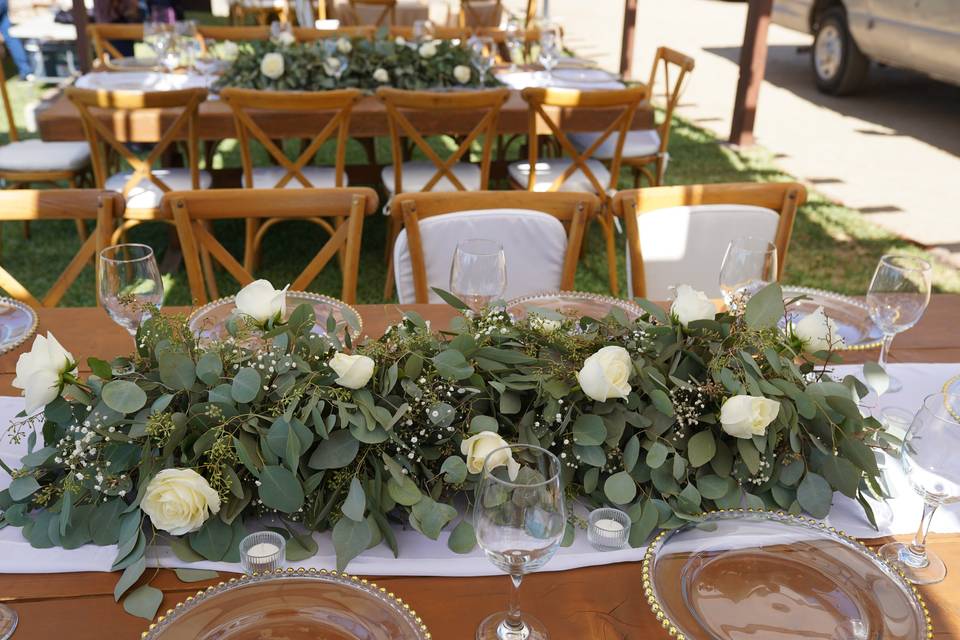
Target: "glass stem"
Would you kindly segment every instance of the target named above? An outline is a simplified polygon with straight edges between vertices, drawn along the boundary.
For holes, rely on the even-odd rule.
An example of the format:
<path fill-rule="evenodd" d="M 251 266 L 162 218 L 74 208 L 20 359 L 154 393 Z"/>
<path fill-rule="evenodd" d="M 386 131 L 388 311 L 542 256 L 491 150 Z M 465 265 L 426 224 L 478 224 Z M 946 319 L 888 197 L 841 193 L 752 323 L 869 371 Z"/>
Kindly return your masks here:
<path fill-rule="evenodd" d="M 505 623 L 508 628 L 517 631 L 524 629 L 524 624 L 521 617 L 520 606 L 520 587 L 523 575 L 517 574 L 511 574 L 511 591 L 507 616 Z"/>
<path fill-rule="evenodd" d="M 909 549 L 912 554 L 925 559 L 926 558 L 925 543 L 929 531 L 933 516 L 939 505 L 925 501 L 924 504 L 922 519 L 913 542 L 910 544 Z"/>
<path fill-rule="evenodd" d="M 887 361 L 895 334 L 884 334 L 879 360 L 878 364 L 886 369 Z"/>

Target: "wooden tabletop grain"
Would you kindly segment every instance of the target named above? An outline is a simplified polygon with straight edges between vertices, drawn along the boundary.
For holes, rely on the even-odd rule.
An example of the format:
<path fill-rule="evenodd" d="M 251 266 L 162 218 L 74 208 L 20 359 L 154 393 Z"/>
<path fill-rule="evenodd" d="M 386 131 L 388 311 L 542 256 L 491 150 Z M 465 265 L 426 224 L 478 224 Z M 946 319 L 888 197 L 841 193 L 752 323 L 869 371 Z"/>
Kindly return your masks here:
<path fill-rule="evenodd" d="M 525 578 L 522 590 L 523 608 L 547 622 L 553 640 L 667 639 L 642 595 L 640 563 L 624 563 L 559 572 L 538 573 Z M 117 575 L 104 573 L 65 573 L 57 574 L 0 574 L 0 598 L 20 613 L 20 627 L 12 640 L 44 640 L 69 637 L 73 640 L 117 640 L 138 638 L 148 624 L 142 619 L 125 614 L 112 595 Z M 509 584 L 505 577 L 450 578 L 373 576 L 374 580 L 408 602 L 421 616 L 437 640 L 468 640 L 484 616 L 505 607 Z M 133 343 L 127 334 L 96 308 L 41 310 L 39 331 L 51 331 L 84 364 L 87 356 L 107 357 L 129 352 Z M 960 314 L 960 296 L 936 295 L 920 324 L 895 341 L 892 360 L 907 362 L 960 362 L 960 342 L 955 331 Z M 936 639 L 960 638 L 960 535 L 931 536 L 931 548 L 944 558 L 950 571 L 944 583 L 920 589 L 932 615 Z M 358 305 L 367 335 L 379 335 L 388 324 L 400 318 L 403 309 L 414 309 L 439 329 L 449 325 L 453 310 L 439 305 Z M 163 611 L 212 583 L 181 583 L 170 570 L 157 570 L 152 584 L 164 591 Z M 0 355 L 0 394 L 10 394 L 17 353 Z M 844 360 L 852 363 L 877 358 L 875 351 L 849 353 Z"/>

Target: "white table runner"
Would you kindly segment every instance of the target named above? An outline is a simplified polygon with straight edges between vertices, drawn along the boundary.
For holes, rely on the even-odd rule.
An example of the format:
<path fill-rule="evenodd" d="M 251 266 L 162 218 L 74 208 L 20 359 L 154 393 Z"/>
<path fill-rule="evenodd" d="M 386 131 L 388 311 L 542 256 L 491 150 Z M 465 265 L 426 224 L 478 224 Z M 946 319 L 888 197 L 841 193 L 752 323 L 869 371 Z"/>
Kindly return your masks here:
<path fill-rule="evenodd" d="M 559 68 L 554 70 L 551 80 L 544 71 L 518 71 L 514 72 L 506 71 L 497 74 L 497 79 L 514 90 L 520 90 L 531 87 L 543 87 L 571 89 L 577 89 L 582 91 L 597 90 L 611 90 L 622 89 L 626 86 L 610 73 L 599 69 L 577 69 Z"/>
<path fill-rule="evenodd" d="M 447 549 L 447 539 L 452 526 L 448 526 L 437 541 L 429 540 L 414 530 L 396 530 L 400 554 L 399 559 L 383 544 L 365 552 L 351 562 L 346 570 L 357 575 L 475 576 L 500 574 L 478 549 L 467 555 L 458 555 Z M 893 498 L 888 504 L 875 504 L 879 531 L 874 530 L 865 519 L 858 504 L 844 496 L 835 493 L 833 509 L 828 519 L 829 524 L 854 536 L 864 538 L 913 533 L 917 528 L 922 508 L 922 501 L 909 487 L 896 461 L 887 460 L 883 467 Z M 8 526 L 0 530 L 0 573 L 43 573 L 89 571 L 109 571 L 117 548 L 89 545 L 73 550 L 32 548 L 22 536 L 19 528 Z M 890 371 L 905 384 L 901 392 L 881 397 L 874 408 L 876 412 L 888 406 L 904 407 L 912 412 L 921 406 L 924 397 L 939 391 L 946 380 L 960 372 L 960 364 L 904 364 L 891 366 Z M 585 531 L 579 530 L 573 546 L 561 549 L 544 570 L 555 571 L 643 559 L 643 548 L 609 552 L 597 552 L 588 544 Z M 188 565 L 180 562 L 168 547 L 153 547 L 148 556 L 152 566 L 205 568 L 228 571 L 239 571 L 238 564 L 203 562 Z M 319 545 L 319 554 L 293 567 L 335 568 L 336 564 L 330 533 L 313 534 Z M 940 508 L 934 519 L 932 529 L 936 533 L 960 533 L 960 504 Z M 3 436 L 0 440 L 0 457 L 11 467 L 19 467 L 19 459 L 25 452 L 25 445 L 13 446 Z M 0 425 L 6 425 L 22 408 L 22 399 L 0 396 Z M 837 367 L 837 375 L 861 372 L 860 365 Z M 11 480 L 0 470 L 0 489 L 6 488 Z"/>

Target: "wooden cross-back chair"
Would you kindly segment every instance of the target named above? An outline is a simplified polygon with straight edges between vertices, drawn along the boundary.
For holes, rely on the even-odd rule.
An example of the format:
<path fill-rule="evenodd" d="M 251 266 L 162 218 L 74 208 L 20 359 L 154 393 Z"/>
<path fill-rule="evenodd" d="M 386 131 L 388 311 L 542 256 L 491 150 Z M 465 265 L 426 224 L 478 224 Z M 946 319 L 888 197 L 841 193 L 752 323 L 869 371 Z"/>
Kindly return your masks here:
<path fill-rule="evenodd" d="M 645 86 L 624 89 L 583 91 L 572 89 L 529 88 L 522 91 L 522 96 L 529 105 L 528 158 L 526 163 L 512 163 L 508 170 L 515 187 L 529 191 L 548 192 L 564 190 L 591 191 L 598 194 L 603 202 L 607 203 L 610 193 L 617 188 L 620 165 L 620 154 L 626 134 L 631 127 L 638 106 L 646 96 Z M 562 114 L 565 109 L 601 109 L 610 111 L 610 123 L 593 144 L 581 152 L 574 147 L 563 129 Z M 613 219 L 606 205 L 603 214 L 597 218 L 604 233 L 606 247 L 610 287 L 615 296 L 619 293 Z M 545 124 L 561 149 L 569 158 L 540 159 L 537 141 L 542 126 L 541 122 Z M 609 171 L 599 161 L 591 159 L 592 153 L 609 138 L 616 140 L 616 149 Z M 537 182 L 537 173 L 546 174 L 549 181 Z M 554 114 L 558 108 L 561 117 L 558 121 Z"/>
<path fill-rule="evenodd" d="M 644 297 L 648 296 L 648 274 L 645 268 L 639 217 L 662 211 L 664 225 L 669 225 L 671 219 L 677 220 L 684 212 L 673 207 L 690 207 L 695 209 L 704 205 L 715 205 L 700 209 L 700 213 L 716 225 L 699 233 L 694 219 L 682 222 L 683 229 L 663 228 L 662 235 L 676 239 L 678 246 L 687 247 L 683 257 L 696 267 L 708 270 L 710 279 L 715 280 L 725 250 L 729 241 L 736 237 L 756 234 L 747 226 L 750 220 L 767 222 L 774 212 L 778 216 L 771 241 L 776 246 L 778 255 L 778 278 L 782 275 L 798 207 L 806 201 L 806 189 L 798 183 L 732 183 L 644 188 L 620 191 L 612 201 L 612 212 L 623 220 L 627 238 L 628 272 L 633 297 Z M 697 249 L 694 234 L 703 236 L 703 243 L 711 246 L 715 260 L 707 259 L 703 251 Z M 677 238 L 677 234 L 686 231 L 687 238 Z M 662 295 L 661 286 L 654 295 Z M 672 281 L 667 286 L 681 283 Z"/>
<path fill-rule="evenodd" d="M 509 51 L 507 47 L 507 30 L 497 27 L 480 27 L 474 31 L 479 36 L 492 38 L 496 44 L 499 62 L 510 62 Z M 540 37 L 540 32 L 538 28 L 530 28 L 524 30 L 523 37 L 524 43 L 523 52 L 524 62 L 529 61 L 531 45 L 539 41 Z"/>
<path fill-rule="evenodd" d="M 351 111 L 363 93 L 354 89 L 314 92 L 268 91 L 228 88 L 221 92 L 221 97 L 231 108 L 240 145 L 245 188 L 272 188 L 277 189 L 294 187 L 317 188 L 341 187 L 346 185 L 345 162 Z M 282 148 L 264 132 L 255 119 L 256 115 L 267 111 L 294 112 L 314 112 L 335 111 L 332 117 L 295 160 L 290 160 Z M 245 268 L 250 272 L 256 267 L 260 245 L 256 240 L 260 220 L 249 217 L 246 222 Z M 336 139 L 336 153 L 333 171 L 310 164 L 326 141 Z M 257 140 L 279 166 L 280 172 L 267 168 L 253 168 L 252 141 Z M 311 219 L 332 234 L 334 230 L 330 222 L 322 218 Z"/>
<path fill-rule="evenodd" d="M 345 37 L 346 38 L 363 38 L 369 40 L 373 40 L 376 34 L 377 28 L 373 26 L 365 25 L 353 25 L 349 26 L 341 26 L 335 29 L 321 29 L 301 27 L 294 27 L 292 31 L 298 42 L 310 42 L 324 39 Z"/>
<path fill-rule="evenodd" d="M 272 221 L 346 218 L 290 285 L 292 290 L 305 290 L 336 254 L 343 252 L 342 268 L 343 280 L 340 298 L 349 303 L 355 302 L 363 219 L 377 210 L 379 203 L 376 192 L 368 188 L 340 188 L 336 189 L 319 189 L 263 190 L 237 189 L 179 192 L 166 194 L 163 201 L 164 213 L 175 221 L 194 304 L 205 304 L 216 292 L 207 292 L 201 272 L 200 249 L 205 249 L 242 286 L 254 281 L 254 276 L 224 248 L 211 231 L 213 221 L 240 218 L 271 218 Z M 271 225 L 269 221 L 260 227 L 258 242 Z"/>
<path fill-rule="evenodd" d="M 290 23 L 290 16 L 295 13 L 292 9 L 290 0 L 272 1 L 262 0 L 246 3 L 242 0 L 233 0 L 230 4 L 230 19 L 232 25 L 244 25 L 248 16 L 252 15 L 258 25 L 267 25 L 274 15 L 281 23 Z"/>
<path fill-rule="evenodd" d="M 473 30 L 456 26 L 433 25 L 432 36 L 437 39 L 444 40 L 450 40 L 459 39 L 465 42 L 470 36 Z M 411 43 L 414 39 L 414 33 L 413 26 L 407 25 L 396 25 L 389 28 L 389 34 L 391 38 L 401 37 Z"/>
<path fill-rule="evenodd" d="M 110 61 L 115 58 L 121 58 L 125 56 L 110 42 L 114 40 L 141 42 L 143 38 L 144 32 L 142 24 L 128 24 L 96 23 L 87 26 L 87 33 L 92 44 L 95 56 L 94 60 L 95 66 L 103 66 L 109 69 L 115 68 Z"/>
<path fill-rule="evenodd" d="M 500 23 L 503 9 L 502 6 L 502 0 L 460 0 L 459 25 L 464 28 L 491 27 L 497 27 Z"/>
<path fill-rule="evenodd" d="M 481 191 L 467 193 L 406 193 L 395 196 L 391 202 L 390 215 L 405 230 L 407 246 L 411 260 L 416 303 L 428 303 L 430 294 L 424 245 L 421 237 L 420 221 L 438 216 L 469 212 L 484 215 L 521 210 L 539 212 L 551 215 L 561 222 L 567 233 L 567 247 L 564 255 L 560 290 L 572 290 L 587 223 L 600 208 L 601 202 L 594 194 L 569 192 L 535 193 L 520 191 Z M 549 285 L 538 285 L 534 290 L 542 290 Z M 509 229 L 505 229 L 503 234 L 509 234 Z"/>
<path fill-rule="evenodd" d="M 358 25 L 365 24 L 358 12 L 358 7 L 368 7 L 379 8 L 380 12 L 372 24 L 377 27 L 396 25 L 396 10 L 397 0 L 349 0 L 349 9 L 352 15 L 353 22 Z"/>
<path fill-rule="evenodd" d="M 38 298 L 10 274 L 7 270 L 0 266 L 0 288 L 9 296 L 37 308 L 56 306 L 86 266 L 95 263 L 98 252 L 110 244 L 111 231 L 114 219 L 122 215 L 124 210 L 124 198 L 116 192 L 91 189 L 27 190 L 0 191 L 0 221 L 24 221 L 55 220 L 96 221 L 95 231 L 81 242 L 80 248 L 44 296 Z"/>

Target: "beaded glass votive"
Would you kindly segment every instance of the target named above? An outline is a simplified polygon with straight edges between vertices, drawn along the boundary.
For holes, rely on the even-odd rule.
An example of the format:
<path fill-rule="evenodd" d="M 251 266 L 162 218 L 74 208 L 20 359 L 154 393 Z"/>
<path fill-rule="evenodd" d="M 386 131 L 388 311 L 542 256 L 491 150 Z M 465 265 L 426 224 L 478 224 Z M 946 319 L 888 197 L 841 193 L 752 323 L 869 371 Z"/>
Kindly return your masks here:
<path fill-rule="evenodd" d="M 239 546 L 242 565 L 245 573 L 249 574 L 270 572 L 275 570 L 284 568 L 285 562 L 285 540 L 280 534 L 270 531 L 263 531 L 251 534 L 242 539 Z"/>
<path fill-rule="evenodd" d="M 610 551 L 622 549 L 627 545 L 631 526 L 631 520 L 627 513 L 615 508 L 601 508 L 591 511 L 588 520 L 588 540 L 595 549 L 602 551 Z"/>

